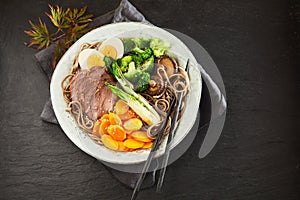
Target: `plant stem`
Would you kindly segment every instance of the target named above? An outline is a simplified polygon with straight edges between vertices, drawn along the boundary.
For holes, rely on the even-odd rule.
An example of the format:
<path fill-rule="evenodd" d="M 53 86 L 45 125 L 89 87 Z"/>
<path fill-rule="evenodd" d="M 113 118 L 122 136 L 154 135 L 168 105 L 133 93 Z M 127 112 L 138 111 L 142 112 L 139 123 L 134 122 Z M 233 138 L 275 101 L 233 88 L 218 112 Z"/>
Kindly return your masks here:
<path fill-rule="evenodd" d="M 59 40 L 65 37 L 66 35 L 66 33 L 64 33 L 60 35 L 54 38 L 53 38 L 51 42 L 55 43 Z"/>

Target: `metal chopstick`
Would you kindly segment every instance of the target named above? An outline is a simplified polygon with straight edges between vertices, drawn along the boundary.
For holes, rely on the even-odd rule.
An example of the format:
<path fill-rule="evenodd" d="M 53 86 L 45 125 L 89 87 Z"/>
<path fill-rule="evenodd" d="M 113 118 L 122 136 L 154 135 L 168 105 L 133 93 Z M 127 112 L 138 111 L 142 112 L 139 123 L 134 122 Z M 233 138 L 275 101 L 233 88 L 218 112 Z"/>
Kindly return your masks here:
<path fill-rule="evenodd" d="M 181 105 L 183 97 L 183 92 L 180 92 L 178 96 L 178 98 L 174 113 L 173 118 L 171 124 L 170 131 L 168 135 L 168 138 L 166 147 L 165 152 L 163 158 L 162 164 L 162 168 L 161 168 L 157 185 L 156 191 L 160 191 L 162 187 L 164 179 L 167 166 L 169 158 L 171 142 L 173 141 L 175 131 L 175 127 L 177 122 L 179 113 L 181 108 Z M 189 60 L 188 58 L 186 65 L 185 71 L 187 71 L 188 73 L 189 67 Z"/>
<path fill-rule="evenodd" d="M 155 141 L 152 147 L 145 164 L 142 170 L 142 172 L 135 186 L 134 190 L 132 194 L 131 199 L 132 200 L 136 199 L 137 196 L 143 181 L 150 166 L 152 160 L 159 146 L 160 140 L 161 140 L 166 126 L 168 121 L 168 119 L 172 112 L 174 107 L 176 98 L 172 98 L 174 99 L 171 102 L 171 104 L 163 123 L 160 127 Z"/>

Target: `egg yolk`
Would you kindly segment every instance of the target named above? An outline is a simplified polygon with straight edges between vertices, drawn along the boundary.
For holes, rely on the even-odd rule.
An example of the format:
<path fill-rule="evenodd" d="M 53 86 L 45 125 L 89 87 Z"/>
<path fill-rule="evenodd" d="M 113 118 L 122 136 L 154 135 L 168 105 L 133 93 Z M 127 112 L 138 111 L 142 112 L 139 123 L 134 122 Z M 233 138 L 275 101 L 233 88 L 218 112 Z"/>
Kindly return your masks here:
<path fill-rule="evenodd" d="M 90 68 L 94 66 L 105 66 L 105 64 L 103 60 L 103 57 L 100 56 L 96 54 L 93 54 L 89 56 L 87 60 L 87 64 L 88 68 Z"/>
<path fill-rule="evenodd" d="M 100 49 L 100 52 L 106 56 L 109 56 L 115 59 L 117 58 L 117 51 L 115 47 L 111 45 L 105 45 L 104 47 Z"/>

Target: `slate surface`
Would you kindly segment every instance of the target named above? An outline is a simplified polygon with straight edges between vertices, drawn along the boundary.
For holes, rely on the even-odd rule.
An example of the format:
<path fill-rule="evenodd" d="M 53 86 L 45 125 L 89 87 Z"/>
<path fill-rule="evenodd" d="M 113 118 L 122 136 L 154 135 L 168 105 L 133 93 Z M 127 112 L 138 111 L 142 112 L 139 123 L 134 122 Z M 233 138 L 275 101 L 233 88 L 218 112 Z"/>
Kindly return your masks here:
<path fill-rule="evenodd" d="M 300 137 L 299 91 L 300 87 L 299 48 L 299 6 L 296 1 L 263 0 L 243 1 L 226 0 L 222 1 L 171 0 L 143 1 L 131 1 L 153 24 L 183 32 L 197 40 L 211 55 L 222 74 L 226 88 L 228 104 L 227 118 L 221 138 L 212 152 L 206 158 L 199 160 L 197 155 L 201 141 L 201 132 L 187 152 L 168 168 L 167 175 L 162 193 L 154 193 L 153 189 L 143 190 L 138 197 L 145 200 L 156 199 L 184 199 L 299 199 Z M 58 126 L 40 121 L 39 116 L 45 102 L 49 97 L 49 84 L 47 78 L 35 64 L 33 56 L 36 51 L 25 47 L 23 43 L 29 39 L 22 31 L 29 28 L 28 19 L 36 20 L 40 16 L 45 19 L 44 12 L 48 11 L 47 3 L 67 7 L 79 7 L 87 5 L 91 13 L 98 15 L 105 13 L 117 7 L 118 1 L 43 1 L 29 0 L 25 1 L 3 0 L 0 9 L 0 172 L 0 199 L 129 199 L 131 191 L 114 179 L 100 163 L 79 150 L 65 135 Z"/>

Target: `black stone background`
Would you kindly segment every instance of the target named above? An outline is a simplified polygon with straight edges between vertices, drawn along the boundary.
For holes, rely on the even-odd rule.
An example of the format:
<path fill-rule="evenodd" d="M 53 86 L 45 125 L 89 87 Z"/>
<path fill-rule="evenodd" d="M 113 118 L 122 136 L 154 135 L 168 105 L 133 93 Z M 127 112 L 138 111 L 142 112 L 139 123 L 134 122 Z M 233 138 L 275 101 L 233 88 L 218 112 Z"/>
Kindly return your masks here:
<path fill-rule="evenodd" d="M 182 32 L 196 39 L 210 54 L 216 63 L 223 77 L 227 92 L 228 106 L 227 118 L 221 138 L 211 153 L 201 161 L 197 156 L 200 139 L 196 139 L 188 151 L 178 160 L 169 167 L 162 193 L 155 193 L 153 189 L 144 190 L 139 195 L 139 199 L 179 199 L 184 200 L 197 199 L 299 199 L 300 137 L 299 90 L 300 86 L 299 53 L 300 9 L 297 0 L 253 0 L 249 1 L 227 0 L 195 0 L 143 1 L 134 0 L 130 1 L 154 24 Z M 44 12 L 48 11 L 48 3 L 72 8 L 87 5 L 88 11 L 96 16 L 103 14 L 117 7 L 119 1 L 88 0 L 80 1 L 2 0 L 0 10 L 0 199 L 124 199 L 130 199 L 131 191 L 112 178 L 103 165 L 77 148 L 66 136 L 58 126 L 41 121 L 39 117 L 45 102 L 49 97 L 49 86 L 48 79 L 38 67 L 33 57 L 37 50 L 26 48 L 24 42 L 30 40 L 22 31 L 29 28 L 28 19 L 37 22 L 38 17 L 46 19 Z"/>

